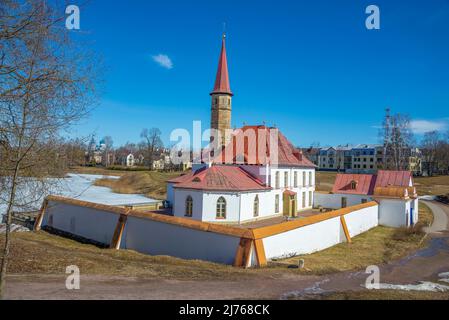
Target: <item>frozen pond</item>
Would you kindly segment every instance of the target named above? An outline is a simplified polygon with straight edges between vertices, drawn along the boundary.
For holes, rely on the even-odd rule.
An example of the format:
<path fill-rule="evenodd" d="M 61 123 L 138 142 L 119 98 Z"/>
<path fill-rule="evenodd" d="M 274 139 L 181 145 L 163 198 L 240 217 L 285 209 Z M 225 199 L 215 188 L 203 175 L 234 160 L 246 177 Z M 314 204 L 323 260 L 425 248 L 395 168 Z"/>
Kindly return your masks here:
<path fill-rule="evenodd" d="M 148 198 L 142 195 L 134 194 L 120 194 L 112 192 L 111 188 L 96 186 L 93 185 L 94 181 L 97 179 L 106 177 L 101 175 L 77 174 L 68 174 L 67 178 L 61 179 L 49 179 L 52 183 L 50 189 L 49 194 L 62 196 L 95 203 L 110 205 L 118 205 L 137 204 L 154 202 L 155 200 Z M 6 210 L 6 204 L 0 204 L 0 215 L 4 214 Z M 45 196 L 43 194 L 39 202 L 35 204 L 35 209 L 39 209 Z M 120 177 L 106 176 L 108 178 L 117 179 Z"/>

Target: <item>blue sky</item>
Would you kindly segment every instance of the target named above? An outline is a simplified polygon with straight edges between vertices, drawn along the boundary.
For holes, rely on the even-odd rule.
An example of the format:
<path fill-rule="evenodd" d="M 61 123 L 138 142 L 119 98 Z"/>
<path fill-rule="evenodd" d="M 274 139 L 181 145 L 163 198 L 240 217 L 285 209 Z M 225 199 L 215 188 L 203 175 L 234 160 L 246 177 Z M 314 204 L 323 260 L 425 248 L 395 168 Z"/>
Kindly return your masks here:
<path fill-rule="evenodd" d="M 172 130 L 178 128 L 192 129 L 192 121 L 199 120 L 208 128 L 210 119 L 210 92 L 213 86 L 221 42 L 221 34 L 226 21 L 228 59 L 233 97 L 233 125 L 239 127 L 244 123 L 276 125 L 295 145 L 307 146 L 314 142 L 324 145 L 367 143 L 378 143 L 378 128 L 387 105 L 394 111 L 411 115 L 417 133 L 434 129 L 449 130 L 449 0 L 411 1 L 396 0 L 382 1 L 331 0 L 301 1 L 159 1 L 135 0 L 121 1 L 93 0 L 86 6 L 81 7 L 81 28 L 79 36 L 103 57 L 105 67 L 103 96 L 99 106 L 72 131 L 72 135 L 84 136 L 94 132 L 98 138 L 110 134 L 116 147 L 128 141 L 138 142 L 141 130 L 146 127 L 160 127 L 166 145 Z M 381 9 L 381 30 L 365 29 L 365 8 L 372 3 Z M 84 1 L 71 1 L 81 5 Z"/>

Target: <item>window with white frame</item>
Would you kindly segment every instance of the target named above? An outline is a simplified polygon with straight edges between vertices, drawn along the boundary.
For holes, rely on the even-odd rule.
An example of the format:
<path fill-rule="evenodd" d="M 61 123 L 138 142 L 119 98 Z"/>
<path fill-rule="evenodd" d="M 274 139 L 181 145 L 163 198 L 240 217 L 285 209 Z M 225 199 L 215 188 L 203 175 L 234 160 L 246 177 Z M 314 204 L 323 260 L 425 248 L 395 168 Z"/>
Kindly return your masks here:
<path fill-rule="evenodd" d="M 217 201 L 216 214 L 216 218 L 219 219 L 226 219 L 226 200 L 223 198 L 225 197 L 220 197 Z"/>

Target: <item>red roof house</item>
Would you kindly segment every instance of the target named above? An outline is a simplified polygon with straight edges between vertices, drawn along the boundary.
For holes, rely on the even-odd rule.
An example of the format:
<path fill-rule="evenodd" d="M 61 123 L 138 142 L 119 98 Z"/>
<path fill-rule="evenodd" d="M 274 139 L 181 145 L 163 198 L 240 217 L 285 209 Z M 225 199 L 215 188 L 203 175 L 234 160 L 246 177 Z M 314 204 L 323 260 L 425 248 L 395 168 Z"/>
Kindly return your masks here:
<path fill-rule="evenodd" d="M 405 187 L 409 187 L 413 186 L 413 180 L 412 175 L 410 171 L 395 171 L 383 170 L 379 170 L 377 174 L 376 187 L 398 186 Z"/>
<path fill-rule="evenodd" d="M 243 128 L 235 130 L 232 136 L 231 142 L 214 158 L 212 162 L 218 164 L 238 164 L 261 165 L 274 165 L 296 167 L 307 167 L 314 168 L 317 166 L 306 158 L 299 149 L 295 148 L 287 138 L 276 128 L 270 128 L 263 125 L 257 126 L 244 126 Z"/>
<path fill-rule="evenodd" d="M 363 174 L 337 174 L 336 180 L 333 187 L 332 192 L 338 194 L 350 194 L 369 195 L 373 195 L 376 188 L 397 187 L 413 187 L 413 179 L 410 171 L 399 171 L 379 170 L 377 175 Z"/>
<path fill-rule="evenodd" d="M 374 175 L 366 174 L 338 174 L 332 191 L 334 193 L 352 194 L 367 195 L 372 195 L 374 191 L 376 179 Z"/>

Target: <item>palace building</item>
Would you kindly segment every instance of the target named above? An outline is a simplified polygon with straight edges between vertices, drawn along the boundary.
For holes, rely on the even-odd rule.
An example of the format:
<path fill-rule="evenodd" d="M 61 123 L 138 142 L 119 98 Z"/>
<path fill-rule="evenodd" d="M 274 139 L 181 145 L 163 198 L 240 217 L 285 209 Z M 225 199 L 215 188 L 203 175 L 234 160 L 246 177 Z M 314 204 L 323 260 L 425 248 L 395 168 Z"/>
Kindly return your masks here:
<path fill-rule="evenodd" d="M 191 173 L 168 181 L 167 200 L 172 208 L 173 215 L 203 221 L 240 223 L 280 216 L 297 217 L 298 212 L 311 209 L 313 205 L 313 196 L 315 189 L 315 165 L 304 156 L 300 150 L 296 149 L 278 129 L 268 127 L 264 125 L 248 126 L 239 129 L 231 130 L 232 92 L 230 86 L 226 50 L 225 36 L 223 36 L 222 45 L 214 88 L 212 92 L 211 128 L 219 131 L 222 139 L 218 154 L 195 165 Z"/>

